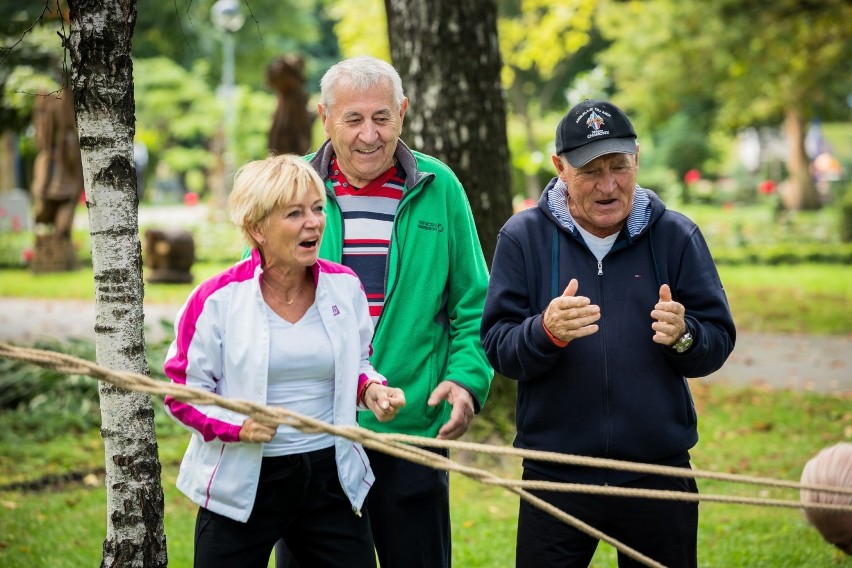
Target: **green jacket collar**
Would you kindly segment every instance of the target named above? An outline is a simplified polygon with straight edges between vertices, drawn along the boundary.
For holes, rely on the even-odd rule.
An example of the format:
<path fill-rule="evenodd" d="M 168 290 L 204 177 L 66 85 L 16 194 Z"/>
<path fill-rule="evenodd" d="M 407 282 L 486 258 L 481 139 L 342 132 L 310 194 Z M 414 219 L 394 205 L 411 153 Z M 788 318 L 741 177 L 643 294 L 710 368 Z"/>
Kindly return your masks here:
<path fill-rule="evenodd" d="M 406 191 L 416 187 L 423 179 L 427 174 L 419 171 L 415 155 L 403 141 L 399 140 L 395 153 L 395 157 L 405 172 L 406 176 Z M 318 173 L 323 181 L 327 181 L 330 176 L 330 165 L 335 152 L 330 140 L 326 140 L 314 154 L 307 156 L 310 163 Z"/>

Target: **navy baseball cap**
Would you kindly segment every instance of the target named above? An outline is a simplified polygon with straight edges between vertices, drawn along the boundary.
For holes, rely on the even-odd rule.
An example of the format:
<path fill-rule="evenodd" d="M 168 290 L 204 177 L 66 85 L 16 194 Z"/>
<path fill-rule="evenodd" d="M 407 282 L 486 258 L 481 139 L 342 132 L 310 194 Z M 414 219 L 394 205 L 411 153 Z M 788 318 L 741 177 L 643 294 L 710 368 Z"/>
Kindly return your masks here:
<path fill-rule="evenodd" d="M 586 99 L 569 110 L 559 123 L 556 132 L 556 154 L 564 156 L 573 167 L 580 167 L 600 156 L 612 153 L 636 154 L 636 134 L 630 121 L 621 109 L 607 101 Z"/>

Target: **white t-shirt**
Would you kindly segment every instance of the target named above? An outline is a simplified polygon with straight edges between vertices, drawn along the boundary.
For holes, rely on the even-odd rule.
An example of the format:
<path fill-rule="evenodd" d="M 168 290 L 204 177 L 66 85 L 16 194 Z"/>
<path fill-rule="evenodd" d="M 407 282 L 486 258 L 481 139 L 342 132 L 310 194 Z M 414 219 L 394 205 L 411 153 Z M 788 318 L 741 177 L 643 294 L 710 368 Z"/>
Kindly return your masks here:
<path fill-rule="evenodd" d="M 593 235 L 584 229 L 579 224 L 575 224 L 575 226 L 582 236 L 585 242 L 593 254 L 599 262 L 604 258 L 611 248 L 618 236 L 618 232 L 603 238 Z"/>
<path fill-rule="evenodd" d="M 291 323 L 283 319 L 267 306 L 267 312 L 270 328 L 270 349 L 267 394 L 267 405 L 284 408 L 329 423 L 333 423 L 334 379 L 334 359 L 331 342 L 321 320 L 315 302 L 298 322 Z M 275 437 L 263 447 L 263 456 L 280 456 L 307 452 L 333 446 L 334 436 L 324 433 L 304 433 L 295 428 L 283 424 L 278 426 Z"/>

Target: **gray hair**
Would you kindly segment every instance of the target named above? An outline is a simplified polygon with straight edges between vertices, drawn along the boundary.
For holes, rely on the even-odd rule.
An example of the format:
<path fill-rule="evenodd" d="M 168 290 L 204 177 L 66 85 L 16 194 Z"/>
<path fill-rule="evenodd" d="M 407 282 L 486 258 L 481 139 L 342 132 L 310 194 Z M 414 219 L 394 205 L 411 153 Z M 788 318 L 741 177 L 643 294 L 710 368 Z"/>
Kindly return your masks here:
<path fill-rule="evenodd" d="M 320 104 L 329 111 L 335 102 L 335 89 L 343 80 L 358 90 L 364 90 L 388 81 L 393 90 L 397 107 L 401 108 L 405 97 L 400 76 L 394 67 L 385 61 L 369 56 L 359 56 L 344 60 L 332 66 L 323 76 L 320 82 L 321 95 Z"/>

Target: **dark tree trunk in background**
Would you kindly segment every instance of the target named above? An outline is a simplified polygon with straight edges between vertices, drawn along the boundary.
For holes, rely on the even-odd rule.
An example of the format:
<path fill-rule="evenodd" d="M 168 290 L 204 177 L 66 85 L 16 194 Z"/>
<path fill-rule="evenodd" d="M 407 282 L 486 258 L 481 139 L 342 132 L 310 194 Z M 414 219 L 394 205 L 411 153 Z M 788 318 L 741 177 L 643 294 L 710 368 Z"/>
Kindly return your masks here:
<path fill-rule="evenodd" d="M 788 177 L 779 189 L 781 199 L 786 209 L 795 211 L 806 210 L 816 210 L 822 207 L 810 169 L 810 160 L 805 150 L 804 142 L 806 131 L 805 120 L 798 108 L 791 108 L 786 111 L 783 127 L 789 146 L 789 154 L 786 162 L 788 173 Z"/>
<path fill-rule="evenodd" d="M 463 184 L 472 208 L 484 254 L 490 266 L 499 230 L 512 212 L 510 161 L 506 129 L 506 105 L 500 76 L 502 64 L 497 37 L 497 6 L 495 0 L 385 0 L 392 60 L 400 73 L 410 104 L 402 137 L 412 148 L 437 157 L 450 166 Z"/>
<path fill-rule="evenodd" d="M 91 237 L 96 309 L 96 360 L 102 367 L 148 374 L 145 347 L 141 247 L 139 240 L 137 191 L 133 152 L 135 109 L 131 42 L 137 15 L 136 0 L 70 0 L 70 34 L 67 42 L 72 68 L 71 82 L 79 137 Z M 102 382 L 99 387 L 106 470 L 106 534 L 101 567 L 166 567 L 167 555 L 164 528 L 164 503 L 152 404 L 149 395 L 124 390 Z"/>

